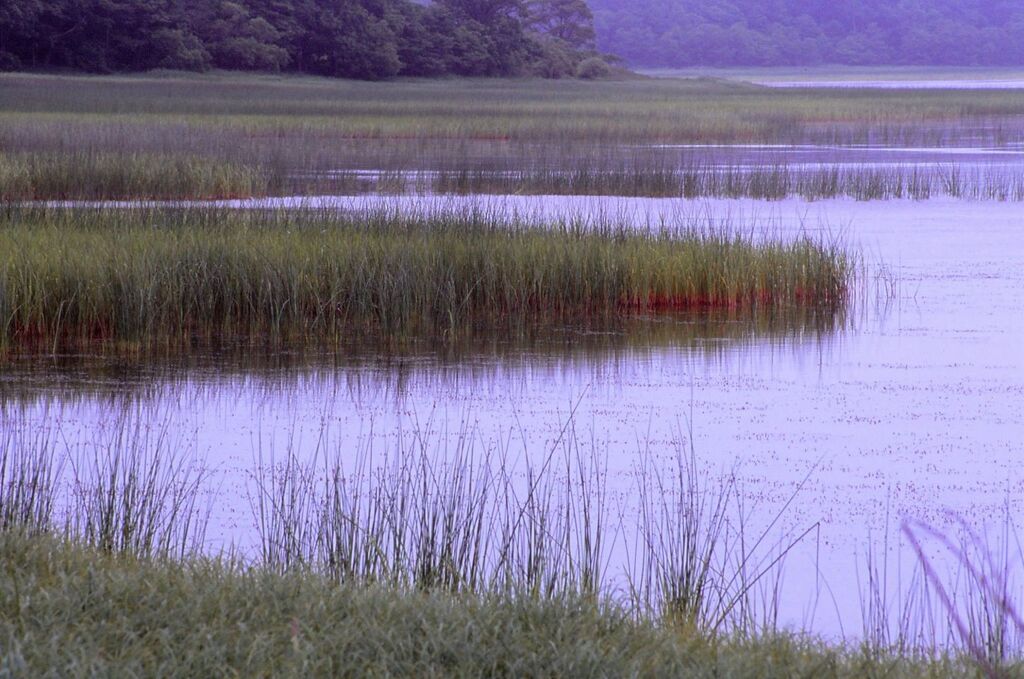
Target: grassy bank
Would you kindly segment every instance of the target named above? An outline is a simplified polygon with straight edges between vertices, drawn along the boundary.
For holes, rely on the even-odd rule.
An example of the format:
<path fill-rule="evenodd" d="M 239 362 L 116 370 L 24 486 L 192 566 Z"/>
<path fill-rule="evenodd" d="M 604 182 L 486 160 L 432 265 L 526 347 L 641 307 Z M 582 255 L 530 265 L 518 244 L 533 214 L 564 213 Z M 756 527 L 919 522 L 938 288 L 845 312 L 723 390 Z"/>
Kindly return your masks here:
<path fill-rule="evenodd" d="M 546 601 L 467 596 L 377 587 L 342 586 L 311 573 L 274 574 L 213 561 L 159 562 L 109 556 L 50 538 L 28 538 L 0 533 L 0 673 L 25 676 L 159 675 L 164 676 L 527 676 L 930 677 L 981 676 L 965 661 L 903 658 L 834 647 L 783 635 L 769 638 L 713 640 L 629 617 L 615 607 L 573 598 Z"/>
<path fill-rule="evenodd" d="M 802 238 L 785 240 L 696 223 L 663 230 L 637 231 L 611 223 L 562 222 L 545 225 L 510 213 L 469 211 L 406 215 L 388 209 L 357 216 L 324 211 L 263 212 L 200 210 L 44 210 L 11 208 L 0 219 L 0 345 L 9 350 L 103 343 L 186 346 L 244 339 L 336 340 L 360 334 L 397 338 L 410 336 L 451 337 L 475 328 L 499 329 L 532 322 L 606 323 L 632 315 L 697 309 L 756 309 L 801 306 L 838 310 L 848 298 L 855 258 L 839 245 Z"/>

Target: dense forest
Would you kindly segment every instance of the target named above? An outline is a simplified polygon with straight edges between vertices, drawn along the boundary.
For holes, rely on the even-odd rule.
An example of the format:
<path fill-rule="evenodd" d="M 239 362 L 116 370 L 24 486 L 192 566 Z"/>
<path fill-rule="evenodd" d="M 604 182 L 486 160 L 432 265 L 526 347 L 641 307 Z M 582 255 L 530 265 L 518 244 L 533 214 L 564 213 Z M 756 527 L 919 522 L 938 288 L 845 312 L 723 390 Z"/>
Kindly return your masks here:
<path fill-rule="evenodd" d="M 291 71 L 347 78 L 377 79 L 398 76 L 498 76 L 519 75 L 600 77 L 608 73 L 608 65 L 594 50 L 593 18 L 585 0 L 440 0 L 430 3 L 407 0 L 1 0 L 0 5 L 0 70 L 65 68 L 95 72 L 137 71 L 162 68 L 201 71 L 213 68 L 270 71 Z"/>
<path fill-rule="evenodd" d="M 663 66 L 798 65 L 831 64 L 874 65 L 1024 65 L 1024 2 L 1016 0 L 768 0 L 590 0 L 596 23 L 599 48 L 617 54 L 633 65 Z"/>
<path fill-rule="evenodd" d="M 138 71 L 161 68 L 190 70 L 225 69 L 299 72 L 349 78 L 377 79 L 398 76 L 486 76 L 601 77 L 609 72 L 607 53 L 619 55 L 629 64 L 641 66 L 690 66 L 855 64 L 1024 65 L 1024 2 L 1017 0 L 613 0 L 564 0 L 0 0 L 0 69 L 71 69 L 98 72 Z"/>

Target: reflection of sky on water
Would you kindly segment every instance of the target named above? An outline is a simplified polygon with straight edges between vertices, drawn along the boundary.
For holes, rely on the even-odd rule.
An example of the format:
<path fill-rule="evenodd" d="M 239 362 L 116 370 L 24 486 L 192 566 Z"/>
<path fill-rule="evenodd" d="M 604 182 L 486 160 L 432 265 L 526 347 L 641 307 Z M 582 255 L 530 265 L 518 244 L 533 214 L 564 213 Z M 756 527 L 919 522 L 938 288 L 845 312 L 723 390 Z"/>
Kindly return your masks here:
<path fill-rule="evenodd" d="M 528 451 L 543 451 L 556 440 L 571 410 L 584 445 L 607 455 L 612 488 L 629 516 L 631 473 L 643 446 L 667 458 L 692 428 L 697 456 L 712 470 L 738 470 L 745 496 L 762 507 L 752 521 L 767 520 L 809 473 L 809 479 L 786 514 L 792 530 L 822 522 L 818 540 L 795 551 L 787 563 L 787 621 L 804 621 L 811 594 L 825 598 L 814 568 L 821 567 L 836 599 L 820 603 L 813 624 L 824 631 L 836 631 L 834 608 L 848 621 L 859 620 L 859 593 L 852 587 L 866 538 L 910 515 L 948 526 L 950 510 L 980 525 L 997 521 L 1007 498 L 1017 508 L 1024 489 L 1024 294 L 1024 211 L 1011 204 L 948 201 L 863 203 L 844 201 L 761 203 L 746 201 L 605 200 L 533 197 L 500 202 L 533 213 L 598 212 L 653 216 L 687 211 L 763 220 L 778 233 L 829 229 L 862 248 L 874 271 L 881 261 L 898 277 L 898 297 L 887 314 L 862 309 L 850 330 L 827 336 L 714 332 L 696 344 L 665 339 L 593 349 L 533 350 L 475 351 L 443 362 L 420 353 L 403 359 L 308 362 L 261 371 L 219 371 L 215 364 L 195 367 L 175 380 L 135 373 L 126 386 L 217 468 L 222 490 L 215 518 L 222 529 L 250 524 L 245 489 L 255 447 L 311 446 L 326 422 L 334 442 L 346 452 L 368 445 L 393 446 L 396 436 L 429 425 L 439 432 L 475 431 L 483 441 L 513 440 Z M 66 398 L 50 377 L 21 379 L 2 385 L 10 407 L 59 425 L 66 439 L 87 438 L 92 427 L 125 403 L 111 394 L 109 374 L 84 371 L 67 383 L 79 394 Z M 411 197 L 341 202 L 337 204 L 435 207 L 471 203 L 470 199 L 420 200 Z M 99 389 L 79 388 L 84 380 L 96 380 Z M 138 388 L 153 377 L 151 390 Z"/>
<path fill-rule="evenodd" d="M 873 89 L 894 89 L 909 90 L 918 89 L 941 90 L 953 89 L 958 90 L 1015 90 L 1024 89 L 1024 79 L 1018 78 L 979 78 L 959 79 L 947 78 L 925 79 L 865 79 L 831 80 L 825 79 L 797 80 L 756 79 L 752 82 L 770 87 L 803 89 L 810 88 Z"/>
<path fill-rule="evenodd" d="M 852 181 L 862 173 L 913 175 L 921 182 L 927 180 L 933 191 L 939 193 L 944 180 L 954 175 L 961 181 L 976 184 L 980 189 L 1004 185 L 1011 190 L 1024 174 L 1024 150 L 1019 145 L 981 146 L 907 146 L 804 144 L 657 144 L 610 147 L 592 157 L 570 153 L 548 157 L 549 150 L 522 157 L 487 156 L 468 166 L 449 167 L 450 159 L 425 155 L 398 167 L 379 163 L 379 159 L 317 171 L 304 170 L 290 175 L 298 193 L 307 193 L 321 179 L 341 193 L 384 192 L 514 192 L 518 181 L 525 187 L 542 182 L 529 193 L 543 192 L 543 182 L 561 178 L 568 182 L 581 173 L 591 177 L 627 175 L 632 172 L 692 174 L 696 176 L 739 176 L 784 171 L 793 179 L 835 173 Z"/>

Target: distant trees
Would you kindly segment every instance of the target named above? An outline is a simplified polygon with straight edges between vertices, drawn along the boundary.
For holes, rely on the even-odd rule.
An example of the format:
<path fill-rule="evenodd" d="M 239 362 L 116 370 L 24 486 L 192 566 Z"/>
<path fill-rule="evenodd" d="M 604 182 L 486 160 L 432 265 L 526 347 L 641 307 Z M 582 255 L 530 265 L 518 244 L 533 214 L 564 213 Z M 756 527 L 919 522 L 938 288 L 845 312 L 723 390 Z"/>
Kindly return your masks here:
<path fill-rule="evenodd" d="M 41 0 L 22 0 L 24 1 L 4 2 L 0 3 L 0 70 L 12 70 L 18 67 L 20 63 L 19 55 L 31 55 L 39 46 L 41 38 L 39 34 L 39 19 L 43 9 Z"/>
<path fill-rule="evenodd" d="M 392 77 L 400 72 L 402 64 L 399 58 L 393 24 L 385 6 L 371 0 L 294 0 L 294 16 L 298 29 L 294 41 L 289 45 L 296 69 L 304 72 L 346 78 L 373 79 Z"/>
<path fill-rule="evenodd" d="M 654 66 L 863 64 L 1024 65 L 1024 2 L 1013 0 L 843 0 L 828 2 L 817 0 L 589 0 L 595 16 L 599 48 L 617 54 L 630 63 Z"/>
<path fill-rule="evenodd" d="M 439 4 L 455 14 L 485 26 L 492 26 L 508 20 L 516 21 L 524 16 L 525 10 L 522 0 L 439 0 Z"/>
<path fill-rule="evenodd" d="M 652 66 L 866 64 L 1024 65 L 1024 3 L 1020 0 L 691 0 L 327 0 L 0 0 L 0 71 L 21 68 L 66 68 L 105 72 L 167 68 L 199 71 L 214 68 L 315 73 L 330 76 L 373 79 L 397 76 L 574 76 L 585 61 L 589 75 L 608 72 L 591 59 L 602 60 L 600 52 L 614 53 L 635 64 Z"/>
<path fill-rule="evenodd" d="M 594 17 L 589 7 L 584 0 L 528 0 L 526 4 L 529 28 L 539 33 L 560 40 L 575 49 L 582 50 L 593 50 L 596 36 L 594 25 Z"/>
<path fill-rule="evenodd" d="M 190 26 L 194 37 L 209 54 L 209 63 L 215 67 L 228 69 L 278 71 L 288 66 L 291 58 L 286 49 L 280 45 L 283 36 L 268 20 L 254 14 L 250 8 L 240 2 L 228 0 L 214 1 L 196 6 L 197 13 L 192 15 Z"/>
<path fill-rule="evenodd" d="M 422 76 L 461 75 L 476 76 L 540 75 L 550 77 L 572 76 L 583 61 L 601 58 L 594 50 L 594 19 L 584 0 L 437 0 L 428 4 L 406 0 L 1 0 L 0 5 L 0 69 L 29 68 L 71 68 L 102 72 L 163 68 L 201 70 L 213 68 L 271 71 L 287 70 L 349 78 L 376 79 L 399 75 Z"/>

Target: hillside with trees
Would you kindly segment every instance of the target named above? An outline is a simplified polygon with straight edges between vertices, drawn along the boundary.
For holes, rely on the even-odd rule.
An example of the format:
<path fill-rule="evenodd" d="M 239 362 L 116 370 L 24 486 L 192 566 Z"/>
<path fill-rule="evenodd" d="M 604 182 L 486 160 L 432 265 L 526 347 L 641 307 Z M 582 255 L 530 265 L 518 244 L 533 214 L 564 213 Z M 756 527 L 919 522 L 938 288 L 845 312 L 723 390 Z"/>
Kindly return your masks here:
<path fill-rule="evenodd" d="M 614 53 L 634 65 L 675 67 L 694 66 L 856 64 L 861 65 L 1024 65 L 1024 2 L 1017 0 L 762 0 L 590 0 L 595 17 L 599 49 Z"/>
<path fill-rule="evenodd" d="M 335 77 L 379 79 L 397 76 L 507 76 L 520 75 L 601 77 L 609 68 L 594 51 L 593 19 L 585 0 L 440 0 L 427 4 L 403 0 L 4 0 L 0 5 L 0 70 L 31 69 L 72 69 L 93 72 L 114 72 L 172 69 L 199 71 L 218 69 L 301 72 Z"/>

